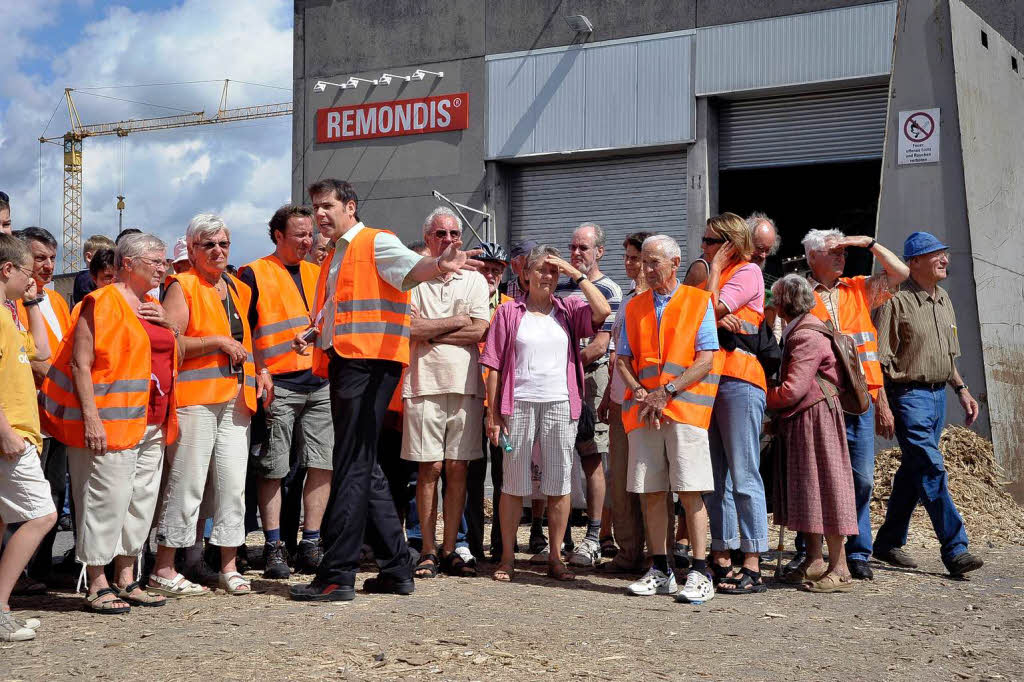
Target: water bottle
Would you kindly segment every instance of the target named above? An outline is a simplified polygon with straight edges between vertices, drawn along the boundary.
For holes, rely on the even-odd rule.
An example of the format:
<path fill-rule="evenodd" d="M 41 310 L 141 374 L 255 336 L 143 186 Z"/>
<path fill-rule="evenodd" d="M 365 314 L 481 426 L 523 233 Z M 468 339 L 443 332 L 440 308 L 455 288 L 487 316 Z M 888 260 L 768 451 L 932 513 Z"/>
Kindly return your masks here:
<path fill-rule="evenodd" d="M 507 434 L 502 430 L 499 435 L 499 445 L 503 449 L 505 454 L 510 454 L 513 450 L 512 445 L 508 438 Z"/>

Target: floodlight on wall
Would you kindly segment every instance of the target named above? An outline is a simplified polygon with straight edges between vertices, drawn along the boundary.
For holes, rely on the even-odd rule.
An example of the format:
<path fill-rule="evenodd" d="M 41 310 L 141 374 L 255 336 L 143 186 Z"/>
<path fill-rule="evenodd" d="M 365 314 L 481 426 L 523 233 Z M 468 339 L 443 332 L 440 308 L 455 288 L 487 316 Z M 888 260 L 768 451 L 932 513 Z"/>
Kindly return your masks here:
<path fill-rule="evenodd" d="M 356 86 L 345 83 L 337 83 L 322 81 L 317 81 L 312 91 L 316 93 L 324 92 L 327 86 L 333 86 L 342 89 L 346 89 Z"/>
<path fill-rule="evenodd" d="M 355 77 L 349 77 L 349 78 L 346 84 L 348 88 L 357 88 L 360 82 L 369 84 L 374 86 L 378 85 L 378 80 L 374 79 L 366 79 Z"/>
<path fill-rule="evenodd" d="M 577 33 L 584 33 L 588 34 L 593 32 L 593 25 L 587 17 L 583 15 L 573 15 L 564 17 L 565 20 L 571 29 Z"/>
<path fill-rule="evenodd" d="M 391 84 L 392 80 L 398 80 L 406 82 L 410 81 L 412 77 L 410 76 L 401 76 L 387 73 L 383 73 L 377 80 L 378 84 L 389 85 Z"/>
<path fill-rule="evenodd" d="M 438 78 L 444 78 L 444 72 L 436 72 L 428 71 L 421 69 L 417 69 L 411 76 L 411 80 L 416 80 L 423 81 L 426 75 L 432 75 Z"/>

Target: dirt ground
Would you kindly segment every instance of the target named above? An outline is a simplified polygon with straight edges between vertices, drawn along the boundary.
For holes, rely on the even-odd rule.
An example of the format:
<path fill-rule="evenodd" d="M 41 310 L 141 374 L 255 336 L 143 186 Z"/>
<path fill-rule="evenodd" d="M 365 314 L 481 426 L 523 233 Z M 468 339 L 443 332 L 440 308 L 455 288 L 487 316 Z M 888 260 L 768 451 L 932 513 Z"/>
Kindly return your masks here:
<path fill-rule="evenodd" d="M 405 597 L 359 594 L 354 602 L 310 605 L 287 600 L 287 584 L 250 575 L 259 594 L 234 598 L 220 592 L 122 616 L 101 616 L 84 612 L 72 589 L 42 598 L 14 598 L 15 611 L 42 618 L 43 626 L 34 642 L 0 645 L 0 680 L 177 680 L 200 677 L 211 680 L 531 680 L 554 676 L 563 679 L 859 679 L 1008 680 L 1024 678 L 1024 579 L 1019 576 L 1023 547 L 971 546 L 987 564 L 964 581 L 944 576 L 935 540 L 919 529 L 908 546 L 922 567 L 909 572 L 874 564 L 876 579 L 845 595 L 814 595 L 774 584 L 764 595 L 720 596 L 700 607 L 677 604 L 668 596 L 636 598 L 622 592 L 633 577 L 586 570 L 573 584 L 556 583 L 521 558 L 514 584 L 494 583 L 488 563 L 477 579 L 442 577 L 417 582 L 415 595 Z M 253 550 L 262 537 L 250 535 Z"/>

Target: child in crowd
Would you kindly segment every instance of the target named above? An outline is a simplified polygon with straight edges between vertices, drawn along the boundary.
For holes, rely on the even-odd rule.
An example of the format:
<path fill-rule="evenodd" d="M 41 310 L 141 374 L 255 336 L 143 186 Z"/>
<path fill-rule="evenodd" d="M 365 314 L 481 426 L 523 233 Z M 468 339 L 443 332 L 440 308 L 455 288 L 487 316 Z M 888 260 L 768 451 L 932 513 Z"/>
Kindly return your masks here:
<path fill-rule="evenodd" d="M 0 233 L 0 301 L 21 297 L 28 312 L 30 333 L 22 329 L 8 310 L 0 308 L 0 386 L 4 387 L 0 394 L 0 538 L 7 524 L 21 523 L 10 538 L 0 558 L 0 642 L 32 640 L 40 624 L 37 619 L 17 619 L 10 610 L 9 601 L 13 587 L 43 538 L 56 522 L 56 510 L 41 466 L 39 453 L 42 443 L 35 388 L 30 361 L 48 359 L 50 352 L 43 319 L 38 307 L 38 293 L 32 275 L 33 259 L 28 246 L 18 238 Z"/>

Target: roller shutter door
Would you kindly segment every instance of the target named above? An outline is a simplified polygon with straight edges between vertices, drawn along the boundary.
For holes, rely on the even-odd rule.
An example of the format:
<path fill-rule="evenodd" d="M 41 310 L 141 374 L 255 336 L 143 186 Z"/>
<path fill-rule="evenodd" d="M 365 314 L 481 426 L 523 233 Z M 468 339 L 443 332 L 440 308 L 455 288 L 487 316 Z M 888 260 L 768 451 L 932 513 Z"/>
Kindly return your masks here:
<path fill-rule="evenodd" d="M 866 88 L 745 100 L 723 101 L 720 107 L 719 124 L 719 165 L 721 170 L 875 159 L 882 158 L 887 109 L 888 85 L 879 85 Z"/>
<path fill-rule="evenodd" d="M 580 223 L 590 221 L 600 224 L 606 233 L 606 253 L 601 263 L 601 270 L 627 291 L 631 285 L 624 271 L 621 245 L 627 234 L 642 230 L 673 235 L 686 255 L 686 219 L 687 215 L 686 158 L 684 150 L 668 154 L 556 163 L 516 167 L 512 168 L 510 240 L 512 245 L 527 238 L 557 246 L 568 261 L 568 247 L 573 231 Z"/>

